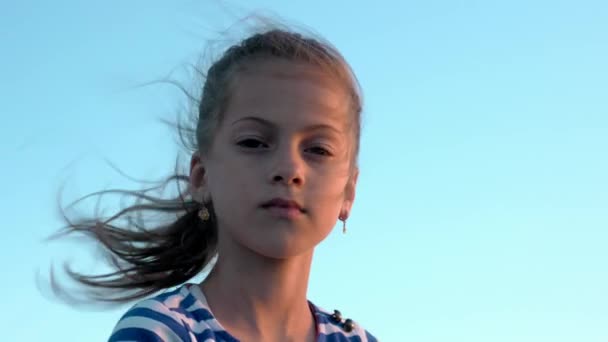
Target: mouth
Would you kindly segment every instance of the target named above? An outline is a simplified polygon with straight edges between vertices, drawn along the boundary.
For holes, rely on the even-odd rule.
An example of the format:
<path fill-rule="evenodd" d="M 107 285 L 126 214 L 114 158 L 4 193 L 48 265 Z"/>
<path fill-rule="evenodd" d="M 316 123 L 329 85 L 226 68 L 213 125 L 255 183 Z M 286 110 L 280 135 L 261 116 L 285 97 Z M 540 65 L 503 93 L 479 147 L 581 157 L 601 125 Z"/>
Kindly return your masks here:
<path fill-rule="evenodd" d="M 261 207 L 265 209 L 275 209 L 291 211 L 296 211 L 302 213 L 306 212 L 299 203 L 295 201 L 282 198 L 273 198 L 272 200 L 262 203 Z"/>

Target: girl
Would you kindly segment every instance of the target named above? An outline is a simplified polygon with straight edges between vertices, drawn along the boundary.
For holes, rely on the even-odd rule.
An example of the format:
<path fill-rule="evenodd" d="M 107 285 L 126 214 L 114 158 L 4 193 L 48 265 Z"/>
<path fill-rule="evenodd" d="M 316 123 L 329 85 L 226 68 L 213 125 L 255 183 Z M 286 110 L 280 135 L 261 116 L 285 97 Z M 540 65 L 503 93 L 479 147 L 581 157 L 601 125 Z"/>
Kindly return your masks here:
<path fill-rule="evenodd" d="M 357 158 L 359 148 L 361 100 L 357 81 L 343 57 L 329 44 L 285 30 L 275 29 L 256 34 L 229 48 L 208 70 L 199 105 L 189 177 L 176 175 L 173 180 L 188 182 L 188 189 L 176 200 L 166 201 L 140 193 L 134 195 L 147 201 L 123 210 L 108 220 L 70 222 L 70 229 L 91 235 L 105 246 L 117 268 L 117 272 L 93 277 L 70 273 L 81 282 L 95 288 L 125 291 L 121 297 L 103 299 L 121 301 L 136 299 L 173 287 L 177 288 L 137 303 L 118 321 L 109 341 L 377 341 L 373 336 L 352 320 L 341 316 L 340 311 L 328 312 L 307 301 L 307 286 L 314 249 L 330 232 L 338 219 L 345 225 L 353 204 L 358 173 Z M 178 219 L 171 224 L 151 229 L 128 216 L 145 210 L 178 213 Z M 202 284 L 185 283 L 202 270 L 216 257 L 216 262 Z M 121 228 L 111 222 L 127 215 L 132 227 Z"/>

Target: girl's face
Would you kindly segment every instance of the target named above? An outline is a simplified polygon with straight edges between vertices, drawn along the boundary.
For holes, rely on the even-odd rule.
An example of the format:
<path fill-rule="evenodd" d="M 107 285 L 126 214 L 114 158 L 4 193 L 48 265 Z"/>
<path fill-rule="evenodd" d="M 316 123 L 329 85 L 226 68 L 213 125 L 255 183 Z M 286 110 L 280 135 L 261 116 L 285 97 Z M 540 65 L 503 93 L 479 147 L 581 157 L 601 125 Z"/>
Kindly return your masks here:
<path fill-rule="evenodd" d="M 207 156 L 202 156 L 200 163 L 193 162 L 192 173 L 200 173 L 202 181 L 199 185 L 208 198 L 212 200 L 218 224 L 220 239 L 228 239 L 257 253 L 271 258 L 284 258 L 309 252 L 329 234 L 340 214 L 348 213 L 354 200 L 357 172 L 352 166 L 353 135 L 349 125 L 351 120 L 348 99 L 344 90 L 338 83 L 318 73 L 311 67 L 286 61 L 274 60 L 270 62 L 256 62 L 248 72 L 241 72 L 233 83 L 230 99 Z"/>

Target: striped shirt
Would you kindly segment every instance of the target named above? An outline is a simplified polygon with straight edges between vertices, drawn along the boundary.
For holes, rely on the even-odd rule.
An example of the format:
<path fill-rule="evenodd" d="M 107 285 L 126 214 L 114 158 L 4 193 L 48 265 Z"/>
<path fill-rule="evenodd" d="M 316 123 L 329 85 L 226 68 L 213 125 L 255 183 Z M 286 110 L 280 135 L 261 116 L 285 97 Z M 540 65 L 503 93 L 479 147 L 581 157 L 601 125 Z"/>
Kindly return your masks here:
<path fill-rule="evenodd" d="M 176 289 L 137 303 L 119 320 L 108 342 L 128 341 L 151 342 L 239 342 L 236 338 L 230 335 L 215 318 L 210 310 L 205 297 L 199 287 L 192 284 L 186 284 Z M 357 324 L 352 331 L 346 333 L 343 323 L 339 323 L 333 320 L 330 313 L 310 303 L 311 309 L 314 314 L 317 332 L 316 342 L 376 342 L 378 340 Z"/>

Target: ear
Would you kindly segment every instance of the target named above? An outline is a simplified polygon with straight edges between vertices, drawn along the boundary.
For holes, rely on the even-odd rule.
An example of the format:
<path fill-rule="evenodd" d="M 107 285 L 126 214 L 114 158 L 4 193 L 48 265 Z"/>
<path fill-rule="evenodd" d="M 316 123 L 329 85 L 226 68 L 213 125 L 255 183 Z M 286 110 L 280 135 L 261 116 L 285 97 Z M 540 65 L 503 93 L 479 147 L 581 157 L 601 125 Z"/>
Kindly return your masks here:
<path fill-rule="evenodd" d="M 351 175 L 347 182 L 345 189 L 343 204 L 339 215 L 345 219 L 350 215 L 351 209 L 355 199 L 356 187 L 359 173 L 359 169 L 355 168 L 351 174 Z"/>
<path fill-rule="evenodd" d="M 194 200 L 200 202 L 204 201 L 204 192 L 203 190 L 206 184 L 206 172 L 200 152 L 193 152 L 190 163 L 190 175 L 189 180 L 190 192 Z"/>

